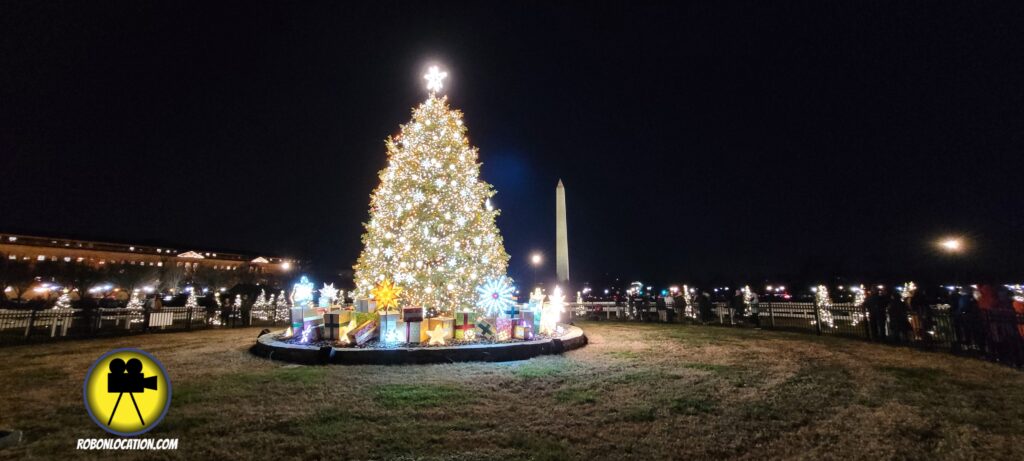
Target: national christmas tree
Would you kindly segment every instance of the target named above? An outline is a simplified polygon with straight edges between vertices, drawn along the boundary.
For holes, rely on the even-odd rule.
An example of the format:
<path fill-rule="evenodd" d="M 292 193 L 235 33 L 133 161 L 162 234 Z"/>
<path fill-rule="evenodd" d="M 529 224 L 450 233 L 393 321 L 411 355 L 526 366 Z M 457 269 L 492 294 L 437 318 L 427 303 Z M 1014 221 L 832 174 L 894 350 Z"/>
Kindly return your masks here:
<path fill-rule="evenodd" d="M 371 196 L 369 222 L 364 224 L 363 250 L 354 268 L 358 295 L 366 297 L 377 283 L 388 280 L 403 288 L 400 305 L 448 311 L 472 307 L 475 299 L 475 288 L 487 278 L 505 275 L 509 258 L 495 223 L 499 211 L 491 207 L 489 200 L 495 193 L 491 185 L 481 180 L 477 149 L 470 145 L 461 112 L 450 108 L 446 97 L 437 97 L 445 74 L 432 67 L 426 77 L 430 93 L 427 100 L 414 109 L 411 122 L 401 126 L 400 134 L 385 140 L 389 163 L 379 174 L 381 182 Z"/>

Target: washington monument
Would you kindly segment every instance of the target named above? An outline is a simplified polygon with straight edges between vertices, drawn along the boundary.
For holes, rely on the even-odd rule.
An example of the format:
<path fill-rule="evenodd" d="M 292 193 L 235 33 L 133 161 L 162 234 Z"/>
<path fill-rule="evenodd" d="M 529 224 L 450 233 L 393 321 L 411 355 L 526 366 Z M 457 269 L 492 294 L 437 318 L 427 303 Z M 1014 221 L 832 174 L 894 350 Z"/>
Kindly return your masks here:
<path fill-rule="evenodd" d="M 569 264 L 567 234 L 565 191 L 564 186 L 560 178 L 556 188 L 556 269 L 558 283 L 569 283 Z"/>

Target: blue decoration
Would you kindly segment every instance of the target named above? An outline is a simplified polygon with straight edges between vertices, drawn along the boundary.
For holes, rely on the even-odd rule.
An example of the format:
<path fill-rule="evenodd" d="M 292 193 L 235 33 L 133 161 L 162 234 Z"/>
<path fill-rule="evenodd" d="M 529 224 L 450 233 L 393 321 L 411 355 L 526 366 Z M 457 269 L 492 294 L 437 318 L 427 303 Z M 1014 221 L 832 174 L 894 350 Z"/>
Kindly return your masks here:
<path fill-rule="evenodd" d="M 313 299 L 314 284 L 309 281 L 307 277 L 303 275 L 298 283 L 294 284 L 292 294 L 292 299 L 293 307 L 300 307 L 304 309 L 309 309 Z"/>
<path fill-rule="evenodd" d="M 477 287 L 476 290 L 478 297 L 478 307 L 482 308 L 486 316 L 494 316 L 512 310 L 515 304 L 513 294 L 515 289 L 510 278 L 503 275 L 496 277 L 489 277 L 485 279 L 484 283 Z"/>

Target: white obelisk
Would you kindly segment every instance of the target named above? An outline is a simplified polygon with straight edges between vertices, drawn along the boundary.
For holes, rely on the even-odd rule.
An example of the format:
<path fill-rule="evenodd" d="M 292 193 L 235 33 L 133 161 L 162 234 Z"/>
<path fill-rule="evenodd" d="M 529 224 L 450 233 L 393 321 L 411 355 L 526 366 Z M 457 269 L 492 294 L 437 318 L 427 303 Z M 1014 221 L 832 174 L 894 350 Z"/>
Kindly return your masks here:
<path fill-rule="evenodd" d="M 567 231 L 566 213 L 565 188 L 560 178 L 556 190 L 556 269 L 558 282 L 566 285 L 569 281 L 569 259 L 568 254 Z"/>

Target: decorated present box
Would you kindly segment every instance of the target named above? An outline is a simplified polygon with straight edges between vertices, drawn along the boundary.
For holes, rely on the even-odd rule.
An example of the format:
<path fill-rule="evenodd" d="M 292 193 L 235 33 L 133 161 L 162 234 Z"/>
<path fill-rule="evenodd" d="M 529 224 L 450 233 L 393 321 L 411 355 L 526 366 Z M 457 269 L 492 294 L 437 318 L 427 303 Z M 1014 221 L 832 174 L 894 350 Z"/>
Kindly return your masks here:
<path fill-rule="evenodd" d="M 477 333 L 476 328 L 477 314 L 474 312 L 456 312 L 454 315 L 454 338 L 460 340 L 470 340 L 474 339 Z"/>
<path fill-rule="evenodd" d="M 422 322 L 424 318 L 423 313 L 423 307 L 407 307 L 402 309 L 402 316 L 401 320 L 408 322 Z"/>
<path fill-rule="evenodd" d="M 519 319 L 513 329 L 513 338 L 525 340 L 534 340 L 534 327 L 532 321 L 528 321 L 524 319 Z"/>
<path fill-rule="evenodd" d="M 494 319 L 495 331 L 496 339 L 500 341 L 511 339 L 513 334 L 513 327 L 516 322 L 514 319 L 502 317 Z"/>
<path fill-rule="evenodd" d="M 290 321 L 292 329 L 296 332 L 301 331 L 304 317 L 304 309 L 300 307 L 291 307 L 290 310 Z"/>
<path fill-rule="evenodd" d="M 400 342 L 415 344 L 421 343 L 423 334 L 421 326 L 422 322 L 418 321 L 413 321 L 407 322 L 400 319 L 397 323 L 397 329 L 399 341 Z"/>
<path fill-rule="evenodd" d="M 371 313 L 375 312 L 377 308 L 376 301 L 371 299 L 355 299 L 355 310 L 358 312 Z"/>
<path fill-rule="evenodd" d="M 522 311 L 520 319 L 522 324 L 532 324 L 533 333 L 539 331 L 540 325 L 540 316 L 538 313 L 531 311 Z"/>
<path fill-rule="evenodd" d="M 370 318 L 357 326 L 354 330 L 348 333 L 350 344 L 361 345 L 377 336 L 377 322 L 375 318 Z"/>
<path fill-rule="evenodd" d="M 325 340 L 334 341 L 338 341 L 340 338 L 340 332 L 342 324 L 340 320 L 340 313 L 329 313 L 324 313 L 323 322 L 324 320 L 323 331 Z"/>
<path fill-rule="evenodd" d="M 512 319 L 519 318 L 521 313 L 520 306 L 513 304 L 507 309 L 503 313 L 504 317 Z"/>
<path fill-rule="evenodd" d="M 427 329 L 431 331 L 435 330 L 439 325 L 444 332 L 443 338 L 446 340 L 450 340 L 454 338 L 454 317 L 441 317 L 436 317 L 427 319 Z"/>
<path fill-rule="evenodd" d="M 396 311 L 379 311 L 379 336 L 383 342 L 397 342 L 400 338 L 397 329 L 397 323 L 399 320 L 399 313 Z"/>
<path fill-rule="evenodd" d="M 481 318 L 477 320 L 476 325 L 475 325 L 478 331 L 478 336 L 487 338 L 491 338 L 495 337 L 496 332 L 495 325 L 495 318 Z"/>
<path fill-rule="evenodd" d="M 303 342 L 309 342 L 318 341 L 323 338 L 322 330 L 324 325 L 324 319 L 319 316 L 308 316 L 303 318 L 300 336 Z"/>

